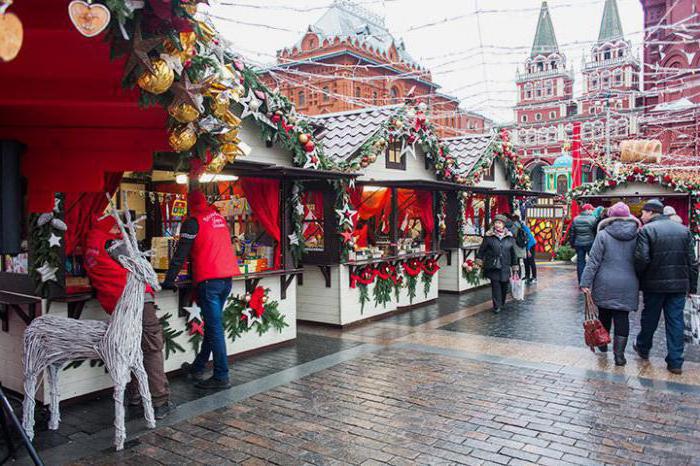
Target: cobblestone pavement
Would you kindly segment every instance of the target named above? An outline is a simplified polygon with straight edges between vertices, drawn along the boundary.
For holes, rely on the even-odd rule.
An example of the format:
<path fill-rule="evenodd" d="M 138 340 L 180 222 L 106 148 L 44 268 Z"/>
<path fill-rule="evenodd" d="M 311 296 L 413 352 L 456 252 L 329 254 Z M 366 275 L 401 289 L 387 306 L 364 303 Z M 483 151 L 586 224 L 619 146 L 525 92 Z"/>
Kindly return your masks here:
<path fill-rule="evenodd" d="M 700 455 L 700 396 L 631 389 L 620 383 L 556 376 L 548 372 L 473 361 L 408 350 L 387 350 L 342 364 L 183 423 L 144 435 L 128 451 L 85 460 L 84 465 L 121 463 L 132 464 L 178 463 L 307 464 L 531 464 L 696 464 Z"/>
<path fill-rule="evenodd" d="M 492 315 L 488 288 L 460 295 L 440 295 L 438 302 L 379 321 L 344 330 L 301 324 L 297 343 L 235 361 L 232 366 L 233 388 L 212 394 L 195 390 L 181 377 L 171 383 L 180 408 L 153 431 L 146 431 L 140 418 L 127 425 L 129 440 L 125 452 L 114 453 L 109 446 L 112 435 L 112 405 L 109 397 L 63 408 L 65 422 L 57 433 L 39 432 L 37 441 L 48 464 L 74 463 L 79 464 L 427 464 L 659 464 L 700 466 L 700 367 L 697 348 L 689 348 L 683 376 L 670 375 L 665 369 L 663 331 L 658 333 L 651 362 L 642 361 L 630 353 L 625 368 L 614 367 L 611 354 L 591 354 L 582 344 L 581 316 L 582 303 L 575 287 L 575 271 L 570 267 L 548 267 L 540 269 L 540 283 L 528 289 L 525 301 L 511 304 L 502 314 Z"/>

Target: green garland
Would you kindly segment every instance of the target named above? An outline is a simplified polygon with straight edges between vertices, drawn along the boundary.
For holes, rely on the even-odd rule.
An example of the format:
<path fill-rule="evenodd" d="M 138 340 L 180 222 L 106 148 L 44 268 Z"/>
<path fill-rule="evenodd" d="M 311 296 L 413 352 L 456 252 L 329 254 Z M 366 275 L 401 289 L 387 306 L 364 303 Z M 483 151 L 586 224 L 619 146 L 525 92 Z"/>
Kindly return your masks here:
<path fill-rule="evenodd" d="M 385 308 L 387 303 L 391 302 L 392 298 L 392 291 L 395 291 L 395 285 L 391 279 L 383 279 L 379 277 L 376 277 L 373 293 L 375 306 L 381 305 Z"/>
<path fill-rule="evenodd" d="M 242 298 L 239 296 L 230 296 L 223 312 L 223 321 L 224 329 L 227 333 L 229 339 L 233 341 L 254 327 L 256 332 L 261 336 L 270 330 L 271 328 L 280 332 L 288 325 L 278 308 L 279 303 L 276 301 L 269 300 L 269 289 L 265 289 L 261 287 L 257 287 L 252 294 L 248 293 Z M 262 294 L 261 301 L 263 311 L 261 315 L 256 318 L 254 308 L 258 306 L 255 304 L 256 298 L 259 294 Z M 246 316 L 247 312 L 251 317 Z"/>
<path fill-rule="evenodd" d="M 360 294 L 361 314 L 363 314 L 364 310 L 365 304 L 370 301 L 368 287 L 368 285 L 360 283 L 358 283 L 357 286 L 358 289 Z"/>
<path fill-rule="evenodd" d="M 172 316 L 170 313 L 166 313 L 158 319 L 162 327 L 163 331 L 165 351 L 165 358 L 168 359 L 171 354 L 175 354 L 179 352 L 185 352 L 184 348 L 175 339 L 184 333 L 182 330 L 176 331 L 171 327 L 170 320 Z"/>
<path fill-rule="evenodd" d="M 354 239 L 348 237 L 348 233 L 353 234 L 355 226 L 354 221 L 350 224 L 343 222 L 339 215 L 338 222 L 338 233 L 340 236 L 340 259 L 341 263 L 347 261 L 349 256 L 349 252 L 354 249 Z M 334 206 L 335 211 L 342 211 L 346 209 L 352 209 L 352 206 L 349 192 L 350 186 L 348 180 L 331 180 L 329 182 L 336 194 Z"/>
<path fill-rule="evenodd" d="M 65 287 L 58 279 L 65 268 L 61 256 L 62 247 L 56 245 L 51 246 L 50 239 L 52 235 L 60 239 L 60 243 L 64 245 L 66 224 L 61 220 L 63 205 L 63 197 L 60 193 L 55 196 L 55 207 L 51 213 L 29 215 L 29 235 L 28 248 L 31 253 L 31 261 L 29 274 L 36 287 L 36 294 L 45 298 L 49 296 L 51 282 L 61 290 Z M 40 270 L 43 266 L 55 270 L 55 277 L 43 279 Z"/>
<path fill-rule="evenodd" d="M 302 202 L 303 184 L 300 182 L 295 181 L 292 186 L 290 202 L 292 219 L 292 234 L 295 235 L 296 241 L 290 243 L 291 252 L 295 267 L 298 267 L 302 260 L 305 249 L 305 242 L 303 236 L 304 207 Z"/>
<path fill-rule="evenodd" d="M 491 143 L 486 151 L 487 155 L 481 159 L 481 162 L 473 167 L 469 174 L 470 179 L 474 184 L 479 183 L 484 173 L 488 172 L 495 159 L 499 159 L 504 162 L 506 170 L 506 175 L 511 185 L 514 189 L 527 190 L 531 189 L 531 181 L 529 175 L 526 173 L 520 157 L 513 150 L 513 145 L 509 140 L 508 132 L 504 129 L 501 129 L 496 139 Z"/>
<path fill-rule="evenodd" d="M 432 284 L 433 276 L 427 273 L 423 272 L 421 275 L 421 280 L 423 284 L 423 286 L 424 296 L 427 298 L 430 292 L 431 286 Z"/>
<path fill-rule="evenodd" d="M 406 282 L 406 285 L 411 305 L 416 296 L 416 290 L 417 286 L 418 276 L 411 276 L 407 274 L 404 274 Z"/>

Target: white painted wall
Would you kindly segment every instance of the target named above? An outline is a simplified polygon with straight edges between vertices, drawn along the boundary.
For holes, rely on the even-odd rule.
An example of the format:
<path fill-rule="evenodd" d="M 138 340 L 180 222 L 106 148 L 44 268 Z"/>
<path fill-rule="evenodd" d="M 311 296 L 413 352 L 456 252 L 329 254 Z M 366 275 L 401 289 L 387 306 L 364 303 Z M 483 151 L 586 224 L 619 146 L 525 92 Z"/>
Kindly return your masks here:
<path fill-rule="evenodd" d="M 406 155 L 406 170 L 394 169 L 386 168 L 386 162 L 385 153 L 378 156 L 376 161 L 364 169 L 359 170 L 364 174 L 358 178 L 359 181 L 384 180 L 429 180 L 433 181 L 437 180 L 434 170 L 425 169 L 425 155 L 419 143 L 416 143 L 415 157 L 411 155 Z"/>
<path fill-rule="evenodd" d="M 360 303 L 360 288 L 350 288 L 350 266 L 340 265 L 331 267 L 331 288 L 326 288 L 325 280 L 318 266 L 306 265 L 304 269 L 304 277 L 303 284 L 297 288 L 297 314 L 299 319 L 314 322 L 336 325 L 347 325 L 365 319 L 382 315 L 410 305 L 407 288 L 401 288 L 398 302 L 394 299 L 384 305 L 375 305 L 373 296 L 374 284 L 368 286 L 369 301 L 365 303 L 364 310 Z M 419 277 L 413 306 L 437 298 L 439 286 L 439 273 L 434 276 L 430 292 L 426 298 L 423 292 L 423 285 Z"/>
<path fill-rule="evenodd" d="M 281 332 L 271 330 L 260 337 L 253 329 L 234 342 L 227 341 L 228 354 L 232 355 L 295 339 L 296 335 L 296 277 L 287 290 L 286 300 L 280 300 L 280 277 L 269 277 L 261 280 L 259 285 L 270 289 L 270 298 L 279 302 L 279 309 L 289 326 Z M 0 341 L 0 378 L 4 386 L 23 394 L 23 374 L 22 363 L 24 323 L 15 316 L 10 315 L 10 333 L 4 333 Z M 60 381 L 61 399 L 63 400 L 104 389 L 112 386 L 111 378 L 101 367 L 90 367 L 86 361 L 82 366 L 76 369 L 62 370 L 59 375 Z M 175 340 L 187 351 L 183 353 L 172 354 L 165 362 L 166 372 L 178 369 L 184 361 L 192 362 L 195 353 L 188 342 L 189 337 L 185 327 L 186 317 L 177 317 L 178 295 L 171 291 L 161 291 L 156 298 L 156 303 L 160 309 L 158 316 L 169 313 L 173 316 L 169 319 L 173 330 L 183 330 L 183 334 Z M 106 319 L 107 315 L 96 300 L 90 300 L 85 307 L 80 319 Z M 62 303 L 53 303 L 50 308 L 50 313 L 54 315 L 67 315 L 67 305 Z M 244 294 L 244 281 L 233 281 L 232 294 Z M 37 393 L 37 400 L 48 400 L 48 392 L 45 387 L 40 387 Z"/>
<path fill-rule="evenodd" d="M 452 251 L 452 258 L 451 265 L 447 265 L 447 256 L 442 256 L 439 261 L 441 268 L 439 272 L 440 278 L 440 291 L 463 292 L 487 284 L 489 280 L 483 280 L 477 285 L 470 284 L 462 275 L 462 264 L 465 259 L 464 249 L 460 248 Z M 468 258 L 475 259 L 475 250 L 468 251 Z"/>
<path fill-rule="evenodd" d="M 257 124 L 249 119 L 244 119 L 239 128 L 239 139 L 251 147 L 252 150 L 249 156 L 239 156 L 238 160 L 250 162 L 254 162 L 273 163 L 277 165 L 289 167 L 293 166 L 292 156 L 291 152 L 283 148 L 279 144 L 275 144 L 271 147 L 267 147 Z"/>
<path fill-rule="evenodd" d="M 509 182 L 506 176 L 505 166 L 503 161 L 496 159 L 494 160 L 495 166 L 494 181 L 481 180 L 476 186 L 480 188 L 505 189 L 510 189 L 511 187 Z"/>

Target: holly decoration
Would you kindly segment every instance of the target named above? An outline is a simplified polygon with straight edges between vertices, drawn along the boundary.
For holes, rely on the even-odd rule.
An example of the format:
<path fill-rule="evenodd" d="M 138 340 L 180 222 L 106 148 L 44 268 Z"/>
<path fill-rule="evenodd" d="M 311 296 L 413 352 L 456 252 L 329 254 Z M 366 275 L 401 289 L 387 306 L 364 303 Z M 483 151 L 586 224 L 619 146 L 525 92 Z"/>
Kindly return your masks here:
<path fill-rule="evenodd" d="M 531 189 L 531 180 L 524 167 L 518 155 L 513 149 L 513 145 L 510 141 L 510 137 L 506 129 L 502 128 L 495 139 L 491 144 L 487 153 L 488 155 L 482 158 L 481 162 L 472 169 L 468 176 L 471 183 L 476 184 L 482 179 L 484 173 L 489 170 L 495 159 L 499 159 L 504 162 L 506 169 L 506 173 L 511 185 L 514 189 L 527 190 Z"/>
<path fill-rule="evenodd" d="M 481 271 L 473 259 L 466 259 L 462 265 L 462 274 L 463 278 L 467 280 L 467 282 L 473 286 L 478 286 L 481 280 L 480 273 Z"/>
<path fill-rule="evenodd" d="M 389 144 L 400 144 L 402 156 L 415 156 L 416 145 L 420 145 L 433 168 L 438 179 L 461 184 L 466 184 L 469 180 L 460 174 L 462 170 L 458 160 L 450 156 L 448 148 L 439 139 L 433 126 L 427 119 L 427 105 L 422 102 L 407 101 L 397 112 L 384 122 L 380 129 L 367 140 L 360 148 L 355 158 L 345 163 L 341 168 L 355 170 L 368 167 L 372 163 L 379 159 Z"/>
<path fill-rule="evenodd" d="M 269 295 L 270 290 L 259 286 L 251 293 L 247 293 L 244 297 L 238 296 L 230 296 L 223 311 L 223 323 L 229 339 L 233 341 L 253 328 L 259 335 L 263 335 L 272 328 L 280 332 L 288 325 L 278 308 L 278 302 L 270 300 Z"/>

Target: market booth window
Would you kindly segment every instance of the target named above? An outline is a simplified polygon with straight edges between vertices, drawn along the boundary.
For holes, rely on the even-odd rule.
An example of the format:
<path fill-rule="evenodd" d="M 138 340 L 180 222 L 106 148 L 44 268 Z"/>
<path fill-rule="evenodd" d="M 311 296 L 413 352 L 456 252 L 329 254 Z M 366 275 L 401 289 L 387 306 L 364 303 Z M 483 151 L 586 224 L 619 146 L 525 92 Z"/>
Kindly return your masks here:
<path fill-rule="evenodd" d="M 324 207 L 324 193 L 321 191 L 309 191 L 302 194 L 303 216 L 302 227 L 302 231 L 305 249 L 309 251 L 324 251 L 326 242 L 324 224 L 325 226 Z"/>

